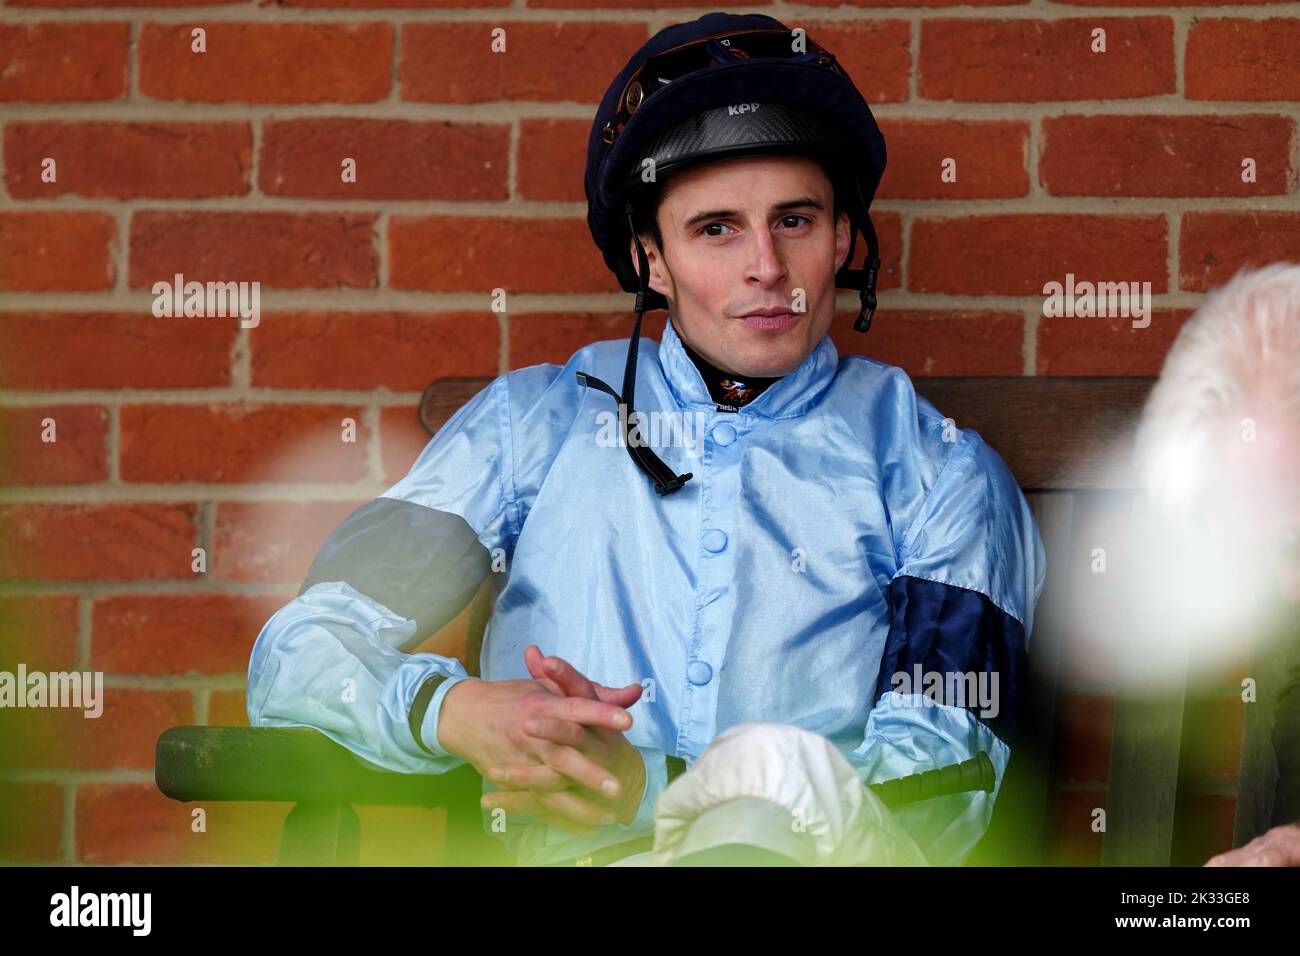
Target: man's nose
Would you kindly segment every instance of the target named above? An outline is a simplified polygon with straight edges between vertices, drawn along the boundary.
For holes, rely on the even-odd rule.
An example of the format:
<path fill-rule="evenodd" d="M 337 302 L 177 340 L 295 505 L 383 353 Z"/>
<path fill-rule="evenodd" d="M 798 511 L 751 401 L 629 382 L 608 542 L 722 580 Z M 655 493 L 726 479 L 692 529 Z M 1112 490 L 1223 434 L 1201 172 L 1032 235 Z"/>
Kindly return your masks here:
<path fill-rule="evenodd" d="M 751 246 L 751 260 L 749 268 L 749 276 L 768 288 L 786 277 L 786 268 L 781 250 L 771 232 L 765 229 L 760 229 L 753 232 L 755 238 Z"/>

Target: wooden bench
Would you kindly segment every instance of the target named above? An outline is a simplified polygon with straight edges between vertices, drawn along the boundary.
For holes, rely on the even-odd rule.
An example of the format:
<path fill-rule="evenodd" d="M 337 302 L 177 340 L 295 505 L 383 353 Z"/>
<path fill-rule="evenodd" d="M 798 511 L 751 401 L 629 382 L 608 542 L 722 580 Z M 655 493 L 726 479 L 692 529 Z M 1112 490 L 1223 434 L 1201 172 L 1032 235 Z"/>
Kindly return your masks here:
<path fill-rule="evenodd" d="M 960 426 L 974 428 L 1000 453 L 1024 489 L 1047 547 L 1048 575 L 1036 613 L 1030 648 L 1028 686 L 1022 690 L 1021 730 L 990 830 L 971 862 L 1039 865 L 1049 862 L 1055 769 L 1054 747 L 1067 636 L 1088 576 L 1088 542 L 1079 539 L 1096 513 L 1123 507 L 1133 494 L 1131 472 L 1109 452 L 1125 448 L 1154 378 L 1096 378 L 971 377 L 917 379 L 917 390 Z M 344 748 L 311 729 L 180 727 L 167 730 L 157 742 L 156 780 L 164 795 L 186 802 L 275 800 L 297 804 L 284 822 L 280 864 L 355 864 L 361 839 L 354 804 L 401 804 L 447 808 L 447 864 L 510 864 L 501 843 L 482 834 L 478 805 L 481 781 L 469 766 L 442 776 L 394 774 L 368 768 Z M 1097 795 L 1107 813 L 1101 861 L 1109 865 L 1169 865 L 1173 843 L 1184 703 L 1181 691 L 1154 699 L 1125 693 L 1116 698 L 1107 788 Z M 1268 828 L 1277 776 L 1269 740 L 1271 706 L 1249 709 L 1238 779 L 1235 846 Z M 418 418 L 431 435 L 490 378 L 448 378 L 432 383 L 422 397 Z M 472 604 L 466 660 L 472 674 L 491 600 L 487 582 Z M 1261 703 L 1269 679 L 1261 670 Z"/>

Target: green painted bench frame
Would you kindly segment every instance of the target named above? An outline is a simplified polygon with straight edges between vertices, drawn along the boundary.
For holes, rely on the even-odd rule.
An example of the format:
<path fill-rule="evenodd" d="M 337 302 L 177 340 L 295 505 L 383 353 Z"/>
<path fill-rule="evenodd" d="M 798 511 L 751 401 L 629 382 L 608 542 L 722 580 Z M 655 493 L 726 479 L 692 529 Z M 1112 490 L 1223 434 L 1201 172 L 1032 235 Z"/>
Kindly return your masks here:
<path fill-rule="evenodd" d="M 974 428 L 1001 454 L 1026 493 L 1047 547 L 1049 572 L 1035 617 L 1028 684 L 1022 693 L 1021 730 L 990 830 L 970 862 L 1040 865 L 1048 863 L 1054 781 L 1053 750 L 1065 629 L 1071 614 L 1072 583 L 1086 572 L 1087 549 L 1075 546 L 1075 534 L 1105 495 L 1132 495 L 1132 476 L 1123 466 L 1107 465 L 1106 449 L 1125 446 L 1154 379 L 1119 377 L 973 377 L 917 379 L 917 389 L 960 426 Z M 380 804 L 443 807 L 447 813 L 447 865 L 512 865 L 501 843 L 483 834 L 479 812 L 480 777 L 468 766 L 445 775 L 404 775 L 373 768 L 315 730 L 300 728 L 176 727 L 158 740 L 155 771 L 159 790 L 180 802 L 284 801 L 296 804 L 285 821 L 278 862 L 283 865 L 347 865 L 359 862 L 360 828 L 354 805 Z M 1170 865 L 1185 702 L 1180 693 L 1158 699 L 1119 696 L 1113 723 L 1102 862 L 1107 865 Z M 1235 846 L 1266 830 L 1272 817 L 1277 771 L 1269 739 L 1272 708 L 1248 708 L 1239 778 Z M 430 435 L 490 380 L 485 378 L 447 378 L 433 382 L 422 396 L 418 417 Z M 472 606 L 466 660 L 473 669 L 491 604 L 490 582 L 486 582 Z M 1278 671 L 1270 661 L 1259 667 L 1261 698 Z"/>

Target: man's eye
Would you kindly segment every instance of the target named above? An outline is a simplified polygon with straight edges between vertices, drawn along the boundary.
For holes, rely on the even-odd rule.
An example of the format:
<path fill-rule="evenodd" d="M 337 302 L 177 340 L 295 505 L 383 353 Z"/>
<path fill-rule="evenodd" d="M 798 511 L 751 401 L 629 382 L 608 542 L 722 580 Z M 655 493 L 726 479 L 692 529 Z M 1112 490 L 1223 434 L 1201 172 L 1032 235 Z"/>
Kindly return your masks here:
<path fill-rule="evenodd" d="M 711 235 L 716 238 L 721 233 L 706 233 L 706 229 L 711 229 L 715 226 L 726 226 L 731 229 L 725 222 L 711 222 L 699 230 L 699 234 L 704 235 Z M 807 216 L 795 216 L 785 216 L 781 217 L 781 222 L 786 222 L 793 219 L 800 220 L 802 222 L 812 222 Z M 798 226 L 792 226 L 792 228 L 798 228 Z"/>

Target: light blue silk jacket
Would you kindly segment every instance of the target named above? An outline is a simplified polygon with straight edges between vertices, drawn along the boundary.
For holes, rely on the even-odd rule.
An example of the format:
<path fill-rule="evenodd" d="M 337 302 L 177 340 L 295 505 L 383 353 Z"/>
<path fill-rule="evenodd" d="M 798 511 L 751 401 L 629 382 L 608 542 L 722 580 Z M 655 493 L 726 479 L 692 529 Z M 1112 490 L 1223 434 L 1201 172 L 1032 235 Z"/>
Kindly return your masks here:
<path fill-rule="evenodd" d="M 465 763 L 438 746 L 437 725 L 442 699 L 468 673 L 457 659 L 411 651 L 466 604 L 487 575 L 497 596 L 478 660 L 485 679 L 527 679 L 523 649 L 532 642 L 604 685 L 644 684 L 627 737 L 644 757 L 648 784 L 635 820 L 582 837 L 524 818 L 501 834 L 522 864 L 552 863 L 654 832 L 654 803 L 667 784 L 665 756 L 678 755 L 689 765 L 726 727 L 753 720 L 790 722 L 831 739 L 868 784 L 989 753 L 1001 782 L 1009 759 L 1035 606 L 1046 575 L 1044 545 L 1026 501 L 1002 459 L 974 431 L 960 428 L 917 393 L 903 370 L 862 356 L 841 356 L 825 336 L 803 363 L 737 412 L 719 411 L 669 320 L 660 343 L 641 342 L 636 391 L 643 436 L 670 468 L 694 474 L 681 490 L 661 498 L 622 448 L 613 398 L 578 384 L 575 372 L 621 382 L 628 340 L 593 342 L 560 365 L 536 365 L 499 376 L 467 403 L 429 441 L 404 478 L 349 517 L 326 541 L 297 597 L 271 616 L 256 640 L 249 667 L 248 716 L 254 726 L 314 726 L 374 765 L 406 773 L 440 774 Z M 895 811 L 933 864 L 961 863 L 987 828 L 997 792 L 950 794 Z M 432 698 L 415 740 L 407 717 L 417 688 L 432 674 L 451 675 Z"/>

